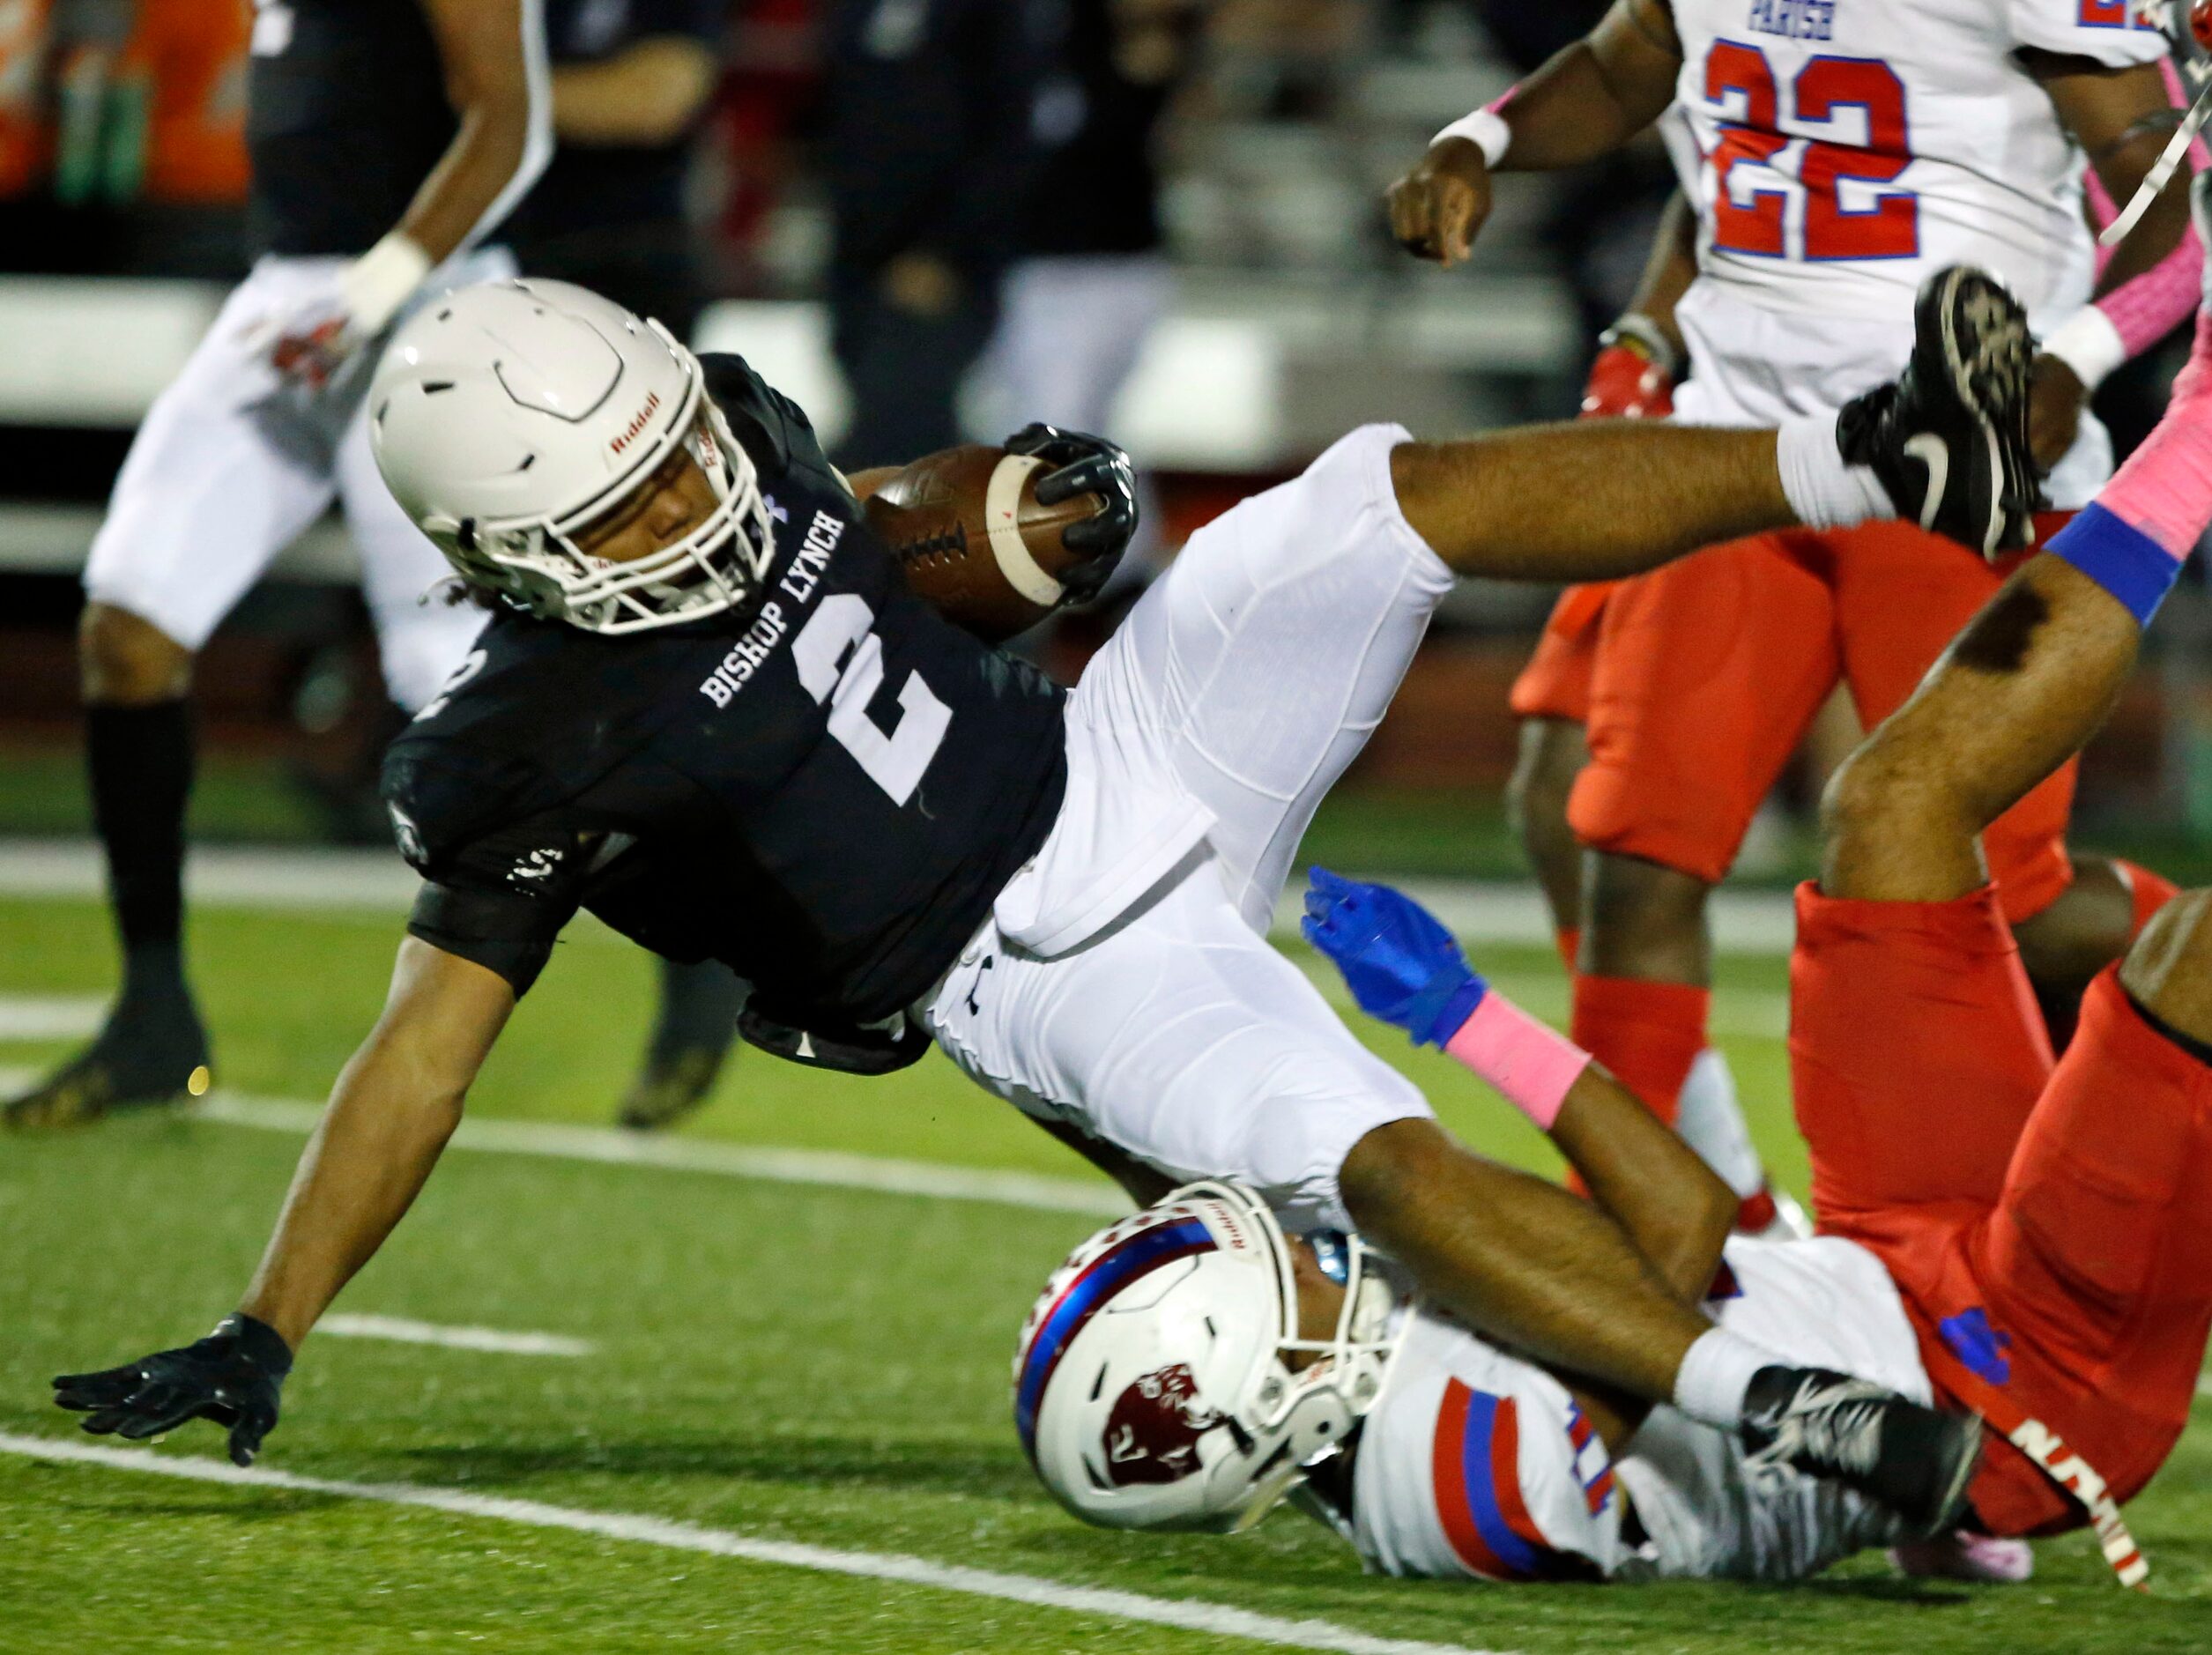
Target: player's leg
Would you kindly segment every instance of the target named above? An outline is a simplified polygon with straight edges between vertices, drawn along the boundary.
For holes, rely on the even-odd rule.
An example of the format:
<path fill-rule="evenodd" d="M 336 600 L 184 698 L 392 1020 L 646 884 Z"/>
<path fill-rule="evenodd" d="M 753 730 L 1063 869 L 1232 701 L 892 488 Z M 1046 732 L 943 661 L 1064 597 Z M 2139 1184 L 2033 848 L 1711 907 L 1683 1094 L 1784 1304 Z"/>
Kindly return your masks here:
<path fill-rule="evenodd" d="M 1711 969 L 1705 906 L 1711 888 L 1725 876 L 1752 818 L 1836 678 L 1833 605 L 1826 580 L 1792 551 L 1794 538 L 1764 536 L 1715 547 L 1622 586 L 1607 606 L 1592 686 L 1589 732 L 1592 761 L 1575 785 L 1569 820 L 1590 855 L 1585 877 L 1585 932 L 1575 991 L 1574 1036 L 1665 1121 L 1675 1120 L 1679 1093 L 1698 1053 L 1708 1047 Z"/>
<path fill-rule="evenodd" d="M 1571 977 L 1576 969 L 1581 924 L 1581 850 L 1566 820 L 1569 794 L 1589 754 L 1585 732 L 1600 625 L 1610 584 L 1570 586 L 1555 605 L 1531 657 L 1511 689 L 1510 706 L 1519 721 L 1518 760 L 1507 790 L 1508 819 L 1547 900 L 1563 963 Z"/>
<path fill-rule="evenodd" d="M 124 966 L 120 996 L 100 1036 L 54 1074 L 7 1106 L 11 1124 L 53 1124 L 206 1089 L 209 1046 L 188 985 L 183 954 L 183 823 L 194 766 L 188 694 L 192 660 L 202 643 L 278 550 L 318 515 L 330 498 L 331 482 L 284 406 L 269 402 L 276 380 L 242 334 L 256 316 L 282 305 L 295 271 L 265 264 L 233 294 L 176 380 L 160 396 L 131 446 L 88 561 L 80 639 L 88 777 Z"/>
<path fill-rule="evenodd" d="M 1972 1373 L 2001 1385 L 2004 1401 L 2055 1430 L 2121 1503 L 2134 1495 L 2163 1463 L 2191 1417 L 2212 1322 L 2212 893 L 2193 892 L 2164 906 L 2119 968 L 2101 975 L 2084 998 L 2077 1035 L 2026 1124 L 1995 1210 L 1962 1237 L 1951 1270 L 1932 1273 L 1923 1289 L 1924 1313 Z M 1997 1533 L 2024 1533 L 2079 1518 L 2076 1508 L 2024 1457 L 1999 1443 L 1987 1457 L 1971 1493 L 1977 1514 Z"/>

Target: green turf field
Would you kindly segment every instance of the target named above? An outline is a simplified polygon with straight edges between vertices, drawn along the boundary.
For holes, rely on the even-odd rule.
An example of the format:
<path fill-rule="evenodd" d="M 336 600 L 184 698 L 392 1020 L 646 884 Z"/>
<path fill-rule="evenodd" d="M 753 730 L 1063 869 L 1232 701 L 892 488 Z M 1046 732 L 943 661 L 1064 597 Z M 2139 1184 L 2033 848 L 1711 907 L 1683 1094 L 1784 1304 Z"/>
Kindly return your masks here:
<path fill-rule="evenodd" d="M 1064 1518 L 1031 1481 L 1008 1423 L 1006 1363 L 1021 1315 L 1054 1261 L 1096 1221 L 1071 1212 L 455 1150 L 392 1244 L 342 1298 L 338 1310 L 590 1340 L 597 1354 L 563 1359 L 320 1337 L 305 1351 L 263 1465 L 290 1474 L 696 1524 L 731 1534 L 1212 1605 L 1368 1635 L 1494 1651 L 2201 1651 L 2212 1646 L 2212 1431 L 2204 1419 L 2130 1517 L 2154 1563 L 2153 1598 L 2120 1592 L 2082 1538 L 2042 1546 L 2037 1583 L 2013 1590 L 1905 1584 L 1871 1559 L 1799 1588 L 1481 1589 L 1367 1579 L 1332 1537 L 1288 1510 L 1236 1540 L 1090 1533 Z M 707 1649 L 865 1651 L 1253 1650 L 1252 1640 L 1080 1612 L 307 1490 L 212 1485 L 0 1453 L 0 1651 L 111 1646 L 200 1650 Z M 0 1139 L 0 1434 L 85 1441 L 43 1402 L 47 1376 L 195 1337 L 234 1301 L 265 1235 L 300 1141 L 286 1133 L 166 1117 L 56 1136 Z M 375 1011 L 396 936 L 390 921 L 204 912 L 193 938 L 224 1086 L 263 1096 L 318 1097 Z M 843 1080 L 741 1058 L 691 1137 L 1081 1177 L 1078 1162 L 934 1060 L 885 1081 Z M 473 1100 L 479 1116 L 604 1123 L 642 1035 L 650 972 L 633 949 L 581 928 L 522 1009 Z M 1716 1017 L 1776 1169 L 1792 1184 L 1804 1173 L 1782 1103 L 1780 962 L 1726 961 Z M 98 993 L 111 970 L 103 919 L 85 903 L 0 902 L 0 996 Z M 1440 1060 L 1408 1062 L 1454 1125 L 1487 1148 L 1539 1167 L 1548 1154 L 1533 1133 Z M 1483 962 L 1539 1010 L 1560 1006 L 1556 971 L 1540 953 L 1491 950 Z M 219 1455 L 216 1433 L 193 1426 L 157 1451 L 169 1458 Z M 63 1046 L 0 1043 L 0 1065 L 33 1066 Z"/>

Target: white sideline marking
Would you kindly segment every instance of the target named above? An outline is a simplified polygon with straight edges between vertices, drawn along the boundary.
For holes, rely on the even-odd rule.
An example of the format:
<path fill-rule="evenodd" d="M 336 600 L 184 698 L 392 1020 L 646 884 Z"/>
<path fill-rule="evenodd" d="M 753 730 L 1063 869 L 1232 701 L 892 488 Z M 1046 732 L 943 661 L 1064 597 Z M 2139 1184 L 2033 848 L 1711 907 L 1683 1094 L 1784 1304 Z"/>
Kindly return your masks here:
<path fill-rule="evenodd" d="M 591 1354 L 595 1347 L 590 1340 L 537 1332 L 513 1332 L 477 1326 L 440 1325 L 380 1315 L 337 1313 L 324 1316 L 315 1326 L 318 1335 L 386 1340 L 490 1353 L 540 1356 L 580 1357 Z"/>
<path fill-rule="evenodd" d="M 432 1510 L 453 1515 L 584 1533 L 668 1548 L 857 1577 L 887 1581 L 1087 1614 L 1342 1655 L 1488 1655 L 1458 1646 L 1377 1636 L 1322 1621 L 1285 1619 L 1204 1601 L 1169 1599 L 945 1563 L 907 1555 L 853 1551 L 770 1540 L 642 1514 L 605 1513 L 412 1484 L 370 1484 L 313 1478 L 266 1469 L 241 1470 L 224 1461 L 159 1454 L 0 1432 L 0 1451 L 36 1459 L 234 1486 L 259 1487 Z"/>
<path fill-rule="evenodd" d="M 2212 1373 L 2200 1376 L 2196 1387 L 2196 1393 L 2200 1398 L 2212 1399 Z"/>
<path fill-rule="evenodd" d="M 22 995 L 0 995 L 0 1040 L 24 1041 L 85 1037 L 98 1033 L 104 1020 L 108 1001 L 100 997 Z"/>
<path fill-rule="evenodd" d="M 404 916 L 419 881 L 392 849 L 367 849 L 193 846 L 184 872 L 189 900 L 197 907 L 291 911 L 348 911 Z M 1426 905 L 1466 942 L 1551 945 L 1548 913 L 1534 887 L 1517 882 L 1408 879 L 1392 881 Z M 96 842 L 88 839 L 0 840 L 0 896 L 98 899 L 106 892 L 103 861 Z M 1726 953 L 1788 954 L 1794 926 L 1790 893 L 1722 888 L 1709 902 L 1716 947 Z M 1302 905 L 1303 876 L 1298 877 L 1279 903 L 1272 934 L 1278 942 L 1295 939 Z"/>
<path fill-rule="evenodd" d="M 745 1146 L 689 1139 L 642 1135 L 611 1129 L 488 1118 L 464 1119 L 451 1141 L 456 1147 L 486 1152 L 657 1168 L 800 1184 L 857 1189 L 932 1198 L 988 1202 L 1044 1210 L 1118 1218 L 1132 1210 L 1126 1198 L 1104 1181 L 974 1169 L 831 1152 Z M 302 1101 L 246 1096 L 219 1090 L 194 1107 L 198 1117 L 225 1124 L 296 1134 L 310 1132 L 320 1117 L 321 1106 Z"/>

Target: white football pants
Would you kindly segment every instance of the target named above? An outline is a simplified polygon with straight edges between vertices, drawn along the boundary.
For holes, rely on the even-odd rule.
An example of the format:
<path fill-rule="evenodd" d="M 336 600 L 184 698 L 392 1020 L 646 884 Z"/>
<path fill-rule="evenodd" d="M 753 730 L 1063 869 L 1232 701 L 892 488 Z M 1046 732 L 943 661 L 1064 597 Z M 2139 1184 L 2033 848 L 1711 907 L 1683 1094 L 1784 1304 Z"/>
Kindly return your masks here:
<path fill-rule="evenodd" d="M 352 407 L 315 405 L 286 392 L 267 359 L 269 323 L 333 285 L 344 258 L 264 258 L 228 300 L 176 379 L 159 396 L 131 445 L 83 575 L 87 597 L 135 614 L 195 652 L 279 553 L 338 499 L 361 565 L 363 591 L 377 630 L 383 677 L 392 700 L 410 713 L 427 702 L 464 657 L 486 615 L 473 605 L 449 606 L 429 594 L 452 570 L 398 506 L 379 476 L 369 445 L 365 399 L 356 393 Z M 515 265 L 503 249 L 471 252 L 433 277 L 425 292 L 511 275 Z"/>
<path fill-rule="evenodd" d="M 1380 720 L 1452 575 L 1405 521 L 1390 483 L 1389 454 L 1407 434 L 1398 427 L 1366 427 L 1337 443 L 1300 478 L 1246 501 L 1197 533 L 1087 671 L 1070 703 L 1070 768 L 1127 763 L 1144 786 L 1176 788 L 1213 816 L 1205 842 L 1117 919 L 1068 954 L 1040 958 L 986 923 L 924 1013 L 940 1045 L 976 1080 L 1036 1117 L 1067 1123 L 1119 1147 L 1171 1177 L 1232 1176 L 1255 1185 L 1293 1228 L 1347 1227 L 1336 1176 L 1353 1145 L 1378 1124 L 1431 1112 L 1416 1087 L 1359 1043 L 1301 972 L 1264 939 L 1271 912 L 1314 809 Z M 1071 776 L 1070 799 L 1125 797 L 1117 777 Z M 1087 831 L 1065 811 L 1053 837 Z"/>

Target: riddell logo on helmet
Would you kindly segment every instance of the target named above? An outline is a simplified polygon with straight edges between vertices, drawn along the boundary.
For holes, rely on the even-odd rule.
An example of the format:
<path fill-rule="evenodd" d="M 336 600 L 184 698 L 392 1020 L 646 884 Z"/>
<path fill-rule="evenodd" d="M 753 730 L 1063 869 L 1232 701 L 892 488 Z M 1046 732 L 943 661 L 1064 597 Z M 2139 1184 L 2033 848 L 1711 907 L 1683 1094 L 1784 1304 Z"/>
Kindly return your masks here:
<path fill-rule="evenodd" d="M 1224 1416 L 1201 1401 L 1194 1376 L 1187 1364 L 1175 1363 L 1141 1377 L 1125 1388 L 1110 1413 L 1105 1432 L 1109 1479 L 1117 1486 L 1170 1483 L 1201 1470 L 1196 1447 L 1201 1436 L 1224 1422 Z"/>
<path fill-rule="evenodd" d="M 662 403 L 657 391 L 654 391 L 624 431 L 612 441 L 611 450 L 618 454 L 624 450 L 647 427 L 653 413 Z"/>

